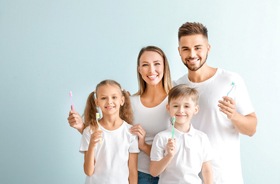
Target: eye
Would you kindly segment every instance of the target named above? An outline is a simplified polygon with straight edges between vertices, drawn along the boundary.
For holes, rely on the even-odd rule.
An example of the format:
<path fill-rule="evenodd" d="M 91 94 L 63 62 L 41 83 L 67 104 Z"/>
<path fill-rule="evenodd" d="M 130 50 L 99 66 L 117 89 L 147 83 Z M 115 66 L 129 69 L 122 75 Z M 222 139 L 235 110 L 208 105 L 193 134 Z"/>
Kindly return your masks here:
<path fill-rule="evenodd" d="M 161 65 L 161 63 L 159 62 L 157 62 L 153 65 Z"/>
<path fill-rule="evenodd" d="M 117 96 L 113 96 L 112 99 L 117 99 Z"/>
<path fill-rule="evenodd" d="M 144 67 L 148 66 L 148 64 L 143 64 L 140 66 Z"/>

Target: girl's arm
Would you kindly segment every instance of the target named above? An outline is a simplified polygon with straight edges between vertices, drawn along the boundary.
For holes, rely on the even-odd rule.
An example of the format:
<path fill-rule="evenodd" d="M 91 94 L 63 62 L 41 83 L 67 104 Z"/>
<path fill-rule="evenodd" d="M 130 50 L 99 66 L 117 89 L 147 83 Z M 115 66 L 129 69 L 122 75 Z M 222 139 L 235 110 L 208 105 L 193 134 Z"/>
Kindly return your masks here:
<path fill-rule="evenodd" d="M 162 158 L 161 160 L 157 161 L 151 161 L 150 166 L 150 174 L 155 177 L 161 174 L 166 168 L 173 158 L 174 157 L 176 148 L 175 141 L 174 139 L 169 139 L 167 144 L 166 147 L 167 155 Z"/>
<path fill-rule="evenodd" d="M 205 184 L 213 184 L 213 177 L 212 168 L 211 161 L 206 161 L 208 162 L 204 162 L 202 166 L 202 176 L 204 183 Z"/>
<path fill-rule="evenodd" d="M 138 162 L 138 153 L 130 153 L 129 156 L 128 164 L 129 168 L 129 184 L 137 184 L 138 178 L 137 164 Z"/>
<path fill-rule="evenodd" d="M 95 166 L 95 158 L 94 149 L 95 147 L 99 142 L 101 138 L 102 131 L 100 130 L 96 130 L 91 136 L 90 142 L 89 144 L 88 151 L 85 151 L 84 156 L 84 171 L 87 176 L 91 176 L 94 172 Z"/>
<path fill-rule="evenodd" d="M 68 121 L 69 125 L 74 128 L 76 129 L 82 134 L 83 131 L 85 127 L 81 117 L 78 112 L 72 110 L 69 112 Z"/>

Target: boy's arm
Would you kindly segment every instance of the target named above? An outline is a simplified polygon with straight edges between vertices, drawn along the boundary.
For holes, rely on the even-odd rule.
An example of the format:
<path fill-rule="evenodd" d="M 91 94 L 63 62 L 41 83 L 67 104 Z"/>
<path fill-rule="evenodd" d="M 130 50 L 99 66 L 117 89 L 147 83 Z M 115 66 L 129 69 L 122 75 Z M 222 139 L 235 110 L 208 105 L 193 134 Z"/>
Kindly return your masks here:
<path fill-rule="evenodd" d="M 168 154 L 159 161 L 151 161 L 150 164 L 150 174 L 154 177 L 158 176 L 159 175 L 165 170 L 167 166 L 170 162 L 172 160 L 173 156 L 169 154 Z"/>
<path fill-rule="evenodd" d="M 130 153 L 129 156 L 128 164 L 129 168 L 129 184 L 137 184 L 138 180 L 138 173 L 137 169 L 138 159 L 138 153 Z"/>
<path fill-rule="evenodd" d="M 204 184 L 213 184 L 213 177 L 212 166 L 211 161 L 206 161 L 208 162 L 204 162 L 202 166 L 202 176 Z"/>
<path fill-rule="evenodd" d="M 169 139 L 167 144 L 166 146 L 166 150 L 167 154 L 161 160 L 157 161 L 151 161 L 150 166 L 150 174 L 155 177 L 161 174 L 166 168 L 173 158 L 175 154 L 176 147 L 175 142 L 176 144 L 175 139 Z"/>

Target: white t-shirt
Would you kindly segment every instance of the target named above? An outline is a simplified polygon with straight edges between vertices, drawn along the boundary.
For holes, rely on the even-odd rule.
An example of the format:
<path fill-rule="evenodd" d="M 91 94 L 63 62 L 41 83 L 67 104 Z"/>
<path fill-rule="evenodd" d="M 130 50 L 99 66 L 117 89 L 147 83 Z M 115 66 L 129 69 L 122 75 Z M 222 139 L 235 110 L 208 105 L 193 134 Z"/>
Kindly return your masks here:
<path fill-rule="evenodd" d="M 166 108 L 167 102 L 167 96 L 163 101 L 163 102 L 156 106 L 151 108 L 145 107 L 142 103 L 139 95 L 135 95 L 130 98 L 134 116 L 134 119 L 133 124 L 140 124 L 146 132 L 145 142 L 150 145 L 152 145 L 153 140 L 156 134 L 163 130 L 167 129 L 170 124 L 170 116 L 167 112 Z M 140 171 L 149 174 L 150 157 L 148 155 L 141 151 L 138 156 L 138 171 Z"/>
<path fill-rule="evenodd" d="M 137 136 L 131 134 L 129 130 L 131 126 L 124 121 L 122 125 L 118 129 L 111 131 L 104 128 L 101 125 L 100 128 L 103 131 L 102 136 L 102 142 L 97 144 L 94 150 L 95 152 L 95 161 L 96 159 L 94 175 L 90 176 L 86 176 L 86 184 L 102 184 L 100 183 L 112 184 L 119 183 L 124 184 L 128 184 L 129 170 L 128 165 L 129 153 L 139 153 L 138 144 L 138 140 Z M 89 126 L 83 131 L 83 135 L 81 140 L 80 151 L 81 152 L 87 151 L 88 149 L 90 138 L 91 136 Z"/>
<path fill-rule="evenodd" d="M 206 134 L 202 132 L 195 129 L 191 126 L 189 132 L 185 133 L 175 129 L 175 133 L 174 137 L 176 140 L 176 152 L 173 158 L 164 171 L 160 175 L 159 180 L 159 184 L 178 184 L 182 183 L 187 184 L 202 184 L 202 180 L 200 179 L 199 174 L 202 168 L 202 163 L 212 160 L 212 152 L 210 143 Z M 162 159 L 166 154 L 166 144 L 168 143 L 168 139 L 171 138 L 172 127 L 169 127 L 168 129 L 157 134 L 153 142 L 151 153 L 151 161 L 158 161 Z"/>
<path fill-rule="evenodd" d="M 189 80 L 187 74 L 176 81 L 175 84 L 186 84 L 198 90 L 200 97 L 199 103 L 200 109 L 198 114 L 193 117 L 192 123 L 195 128 L 207 134 L 214 152 L 214 157 L 212 162 L 213 166 L 213 171 L 215 184 L 243 184 L 240 156 L 240 146 L 239 133 L 225 114 L 220 111 L 218 105 L 218 101 L 222 100 L 222 96 L 226 96 L 232 87 L 232 83 L 234 83 L 233 89 L 228 95 L 236 101 L 236 108 L 239 113 L 246 115 L 254 112 L 244 81 L 238 74 L 221 69 L 218 69 L 214 76 L 204 82 L 198 83 L 194 83 Z"/>

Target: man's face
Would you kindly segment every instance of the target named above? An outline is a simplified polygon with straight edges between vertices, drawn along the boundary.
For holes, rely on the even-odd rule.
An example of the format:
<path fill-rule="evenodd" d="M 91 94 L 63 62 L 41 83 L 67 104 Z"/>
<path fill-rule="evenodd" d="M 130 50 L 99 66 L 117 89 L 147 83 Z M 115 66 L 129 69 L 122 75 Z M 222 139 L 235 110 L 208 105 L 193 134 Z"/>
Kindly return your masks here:
<path fill-rule="evenodd" d="M 210 50 L 210 46 L 208 42 L 207 38 L 200 34 L 195 34 L 197 35 L 182 36 L 179 41 L 179 46 L 178 48 L 182 61 L 185 65 L 190 71 L 196 71 L 202 67 L 206 61 L 207 59 L 208 53 Z"/>

